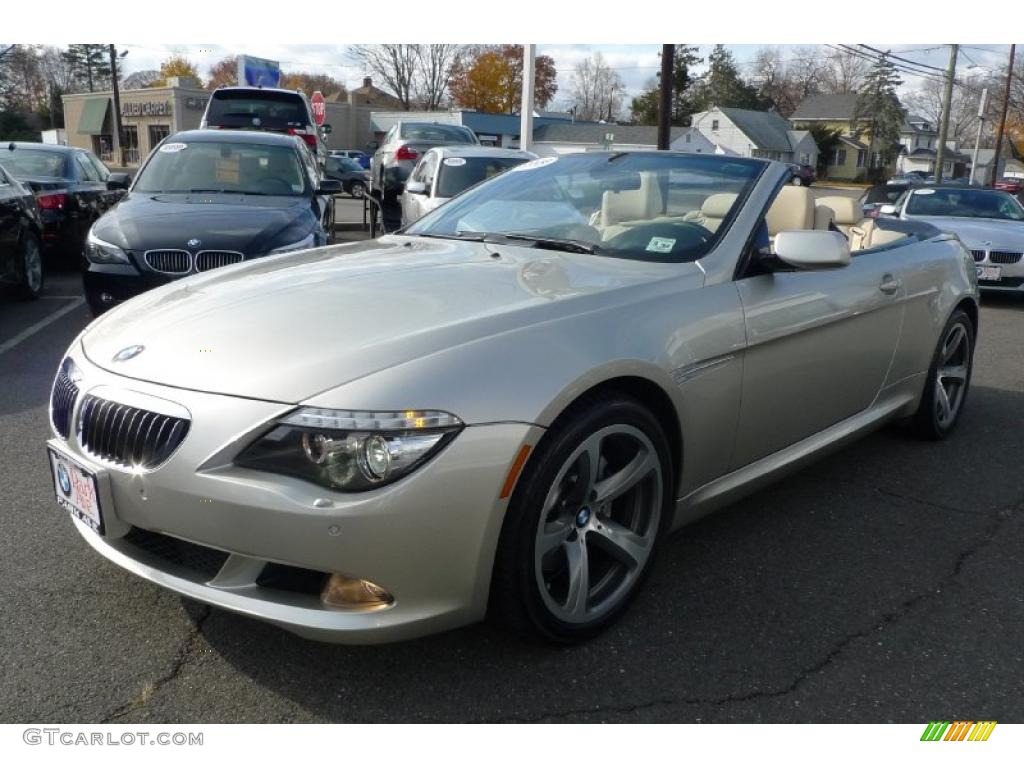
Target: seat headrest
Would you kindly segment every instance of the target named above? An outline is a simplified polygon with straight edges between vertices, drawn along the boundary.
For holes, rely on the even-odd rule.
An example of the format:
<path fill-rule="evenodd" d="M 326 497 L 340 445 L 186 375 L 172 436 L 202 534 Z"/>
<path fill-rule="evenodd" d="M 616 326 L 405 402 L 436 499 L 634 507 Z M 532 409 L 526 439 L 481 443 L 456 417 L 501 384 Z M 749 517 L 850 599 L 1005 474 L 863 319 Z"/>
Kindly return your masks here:
<path fill-rule="evenodd" d="M 815 220 L 813 199 L 810 191 L 807 187 L 784 186 L 781 190 L 767 213 L 766 221 L 771 237 L 782 231 L 799 230 L 809 230 L 814 228 Z"/>
<path fill-rule="evenodd" d="M 626 221 L 647 220 L 655 218 L 662 210 L 662 197 L 656 174 L 652 172 L 640 172 L 640 187 L 634 190 L 610 191 L 603 192 L 601 224 L 607 226 Z"/>
<path fill-rule="evenodd" d="M 837 196 L 830 196 L 817 199 L 815 206 L 826 206 L 834 212 L 834 221 L 839 225 L 852 225 L 857 224 L 865 218 L 863 208 L 860 202 L 853 198 Z"/>
<path fill-rule="evenodd" d="M 733 193 L 718 193 L 708 196 L 701 207 L 701 213 L 707 218 L 723 219 L 728 213 L 737 198 L 737 194 Z"/>

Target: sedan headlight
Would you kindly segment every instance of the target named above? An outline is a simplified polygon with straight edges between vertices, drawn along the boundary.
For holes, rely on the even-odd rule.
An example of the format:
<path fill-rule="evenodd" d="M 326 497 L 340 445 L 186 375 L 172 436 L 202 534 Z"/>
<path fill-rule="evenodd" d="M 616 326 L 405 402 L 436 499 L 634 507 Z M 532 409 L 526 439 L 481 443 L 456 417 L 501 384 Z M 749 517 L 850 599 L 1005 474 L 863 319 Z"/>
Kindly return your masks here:
<path fill-rule="evenodd" d="M 121 248 L 96 237 L 92 229 L 90 229 L 86 239 L 85 254 L 90 262 L 101 264 L 129 264 L 130 261 L 125 251 Z"/>
<path fill-rule="evenodd" d="M 440 411 L 361 412 L 304 407 L 279 420 L 273 428 L 241 453 L 234 461 L 237 465 L 306 479 L 332 489 L 345 492 L 365 491 L 391 483 L 409 474 L 443 449 L 465 425 L 456 417 Z"/>
<path fill-rule="evenodd" d="M 301 240 L 274 249 L 270 251 L 270 255 L 285 253 L 293 251 L 311 248 L 315 247 L 316 243 L 315 233 L 311 233 Z"/>

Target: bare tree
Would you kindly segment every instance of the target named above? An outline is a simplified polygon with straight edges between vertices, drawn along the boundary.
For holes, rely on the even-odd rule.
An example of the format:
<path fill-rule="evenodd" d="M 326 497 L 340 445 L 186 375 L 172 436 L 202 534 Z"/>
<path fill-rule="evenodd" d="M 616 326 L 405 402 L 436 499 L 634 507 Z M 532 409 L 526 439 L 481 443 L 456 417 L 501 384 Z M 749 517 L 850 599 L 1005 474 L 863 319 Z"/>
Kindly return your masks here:
<path fill-rule="evenodd" d="M 820 52 L 815 46 L 796 48 L 789 54 L 784 55 L 776 47 L 762 47 L 756 52 L 754 61 L 750 64 L 748 81 L 757 88 L 759 95 L 785 117 L 789 117 L 804 99 L 821 92 L 824 66 Z"/>
<path fill-rule="evenodd" d="M 950 112 L 949 131 L 949 139 L 955 141 L 958 148 L 973 146 L 978 126 L 978 110 L 982 88 L 988 85 L 983 77 L 975 76 L 961 79 L 954 83 Z M 906 95 L 903 101 L 909 112 L 927 119 L 934 126 L 938 126 L 941 119 L 944 95 L 944 85 L 941 77 L 926 77 L 921 88 Z M 992 117 L 996 117 L 996 100 L 991 95 L 1001 92 L 990 87 L 989 112 Z M 990 128 L 995 120 L 987 118 L 987 122 Z"/>
<path fill-rule="evenodd" d="M 453 69 L 465 46 L 453 44 L 425 44 L 415 46 L 417 50 L 418 70 L 413 80 L 416 98 L 426 110 L 437 110 L 444 103 Z"/>
<path fill-rule="evenodd" d="M 626 90 L 620 75 L 606 63 L 601 53 L 597 52 L 589 58 L 578 63 L 572 77 L 572 94 L 577 118 L 584 120 L 603 120 L 611 122 L 618 118 L 622 110 Z"/>
<path fill-rule="evenodd" d="M 354 45 L 349 48 L 349 54 L 352 59 L 363 65 L 366 71 L 375 77 L 397 97 L 405 110 L 411 109 L 414 96 L 414 90 L 420 58 L 419 45 L 411 44 L 380 44 L 376 45 Z"/>
<path fill-rule="evenodd" d="M 841 49 L 833 49 L 825 58 L 821 84 L 824 92 L 836 94 L 841 93 L 852 93 L 857 91 L 866 83 L 868 74 L 871 68 L 871 60 Z"/>

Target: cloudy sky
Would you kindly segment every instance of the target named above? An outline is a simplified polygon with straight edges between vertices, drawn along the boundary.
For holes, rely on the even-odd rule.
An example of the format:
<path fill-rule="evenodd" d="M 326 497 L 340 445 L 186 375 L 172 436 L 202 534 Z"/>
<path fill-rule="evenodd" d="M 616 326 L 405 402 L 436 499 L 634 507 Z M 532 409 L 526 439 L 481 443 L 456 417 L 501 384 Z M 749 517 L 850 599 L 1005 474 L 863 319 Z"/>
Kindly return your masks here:
<path fill-rule="evenodd" d="M 129 51 L 126 70 L 158 69 L 161 61 L 174 53 L 183 54 L 196 64 L 204 78 L 211 64 L 226 56 L 244 53 L 280 61 L 283 70 L 325 71 L 351 87 L 359 86 L 364 73 L 361 66 L 352 62 L 344 45 L 294 45 L 261 43 L 253 45 L 168 45 L 123 43 L 118 46 Z M 552 56 L 559 74 L 560 91 L 553 107 L 565 106 L 571 89 L 571 73 L 578 62 L 599 51 L 608 63 L 619 72 L 631 97 L 639 92 L 656 75 L 660 65 L 660 45 L 608 45 L 550 44 L 538 46 L 538 53 Z M 1008 45 L 981 44 L 961 47 L 957 71 L 959 75 L 984 72 L 983 67 L 998 67 L 1006 61 Z M 919 44 L 881 44 L 872 46 L 917 62 L 937 67 L 947 67 L 949 52 L 947 45 Z M 728 45 L 741 67 L 751 63 L 760 44 Z M 920 78 L 904 73 L 904 92 L 920 87 Z M 783 60 L 797 46 L 779 45 Z M 701 45 L 699 54 L 706 57 L 713 45 Z M 822 46 L 822 55 L 830 50 Z"/>

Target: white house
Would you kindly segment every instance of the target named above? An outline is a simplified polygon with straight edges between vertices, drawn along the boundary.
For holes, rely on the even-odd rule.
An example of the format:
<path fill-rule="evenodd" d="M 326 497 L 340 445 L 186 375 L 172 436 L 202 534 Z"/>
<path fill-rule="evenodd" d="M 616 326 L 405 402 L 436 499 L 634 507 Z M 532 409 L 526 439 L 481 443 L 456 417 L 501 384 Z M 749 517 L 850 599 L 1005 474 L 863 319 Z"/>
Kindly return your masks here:
<path fill-rule="evenodd" d="M 817 166 L 818 148 L 811 134 L 804 130 L 794 130 L 788 121 L 776 113 L 726 107 L 714 107 L 709 110 L 693 114 L 691 118 L 691 125 L 701 133 L 706 139 L 720 148 L 720 153 L 749 157 L 755 157 Z"/>
<path fill-rule="evenodd" d="M 541 125 L 534 128 L 534 142 L 530 150 L 541 156 L 550 156 L 580 152 L 606 150 L 628 151 L 633 150 L 655 150 L 657 146 L 657 127 L 608 124 L 580 123 L 563 123 Z M 670 149 L 696 153 L 715 154 L 717 148 L 699 132 L 691 128 L 673 127 L 670 133 Z"/>

